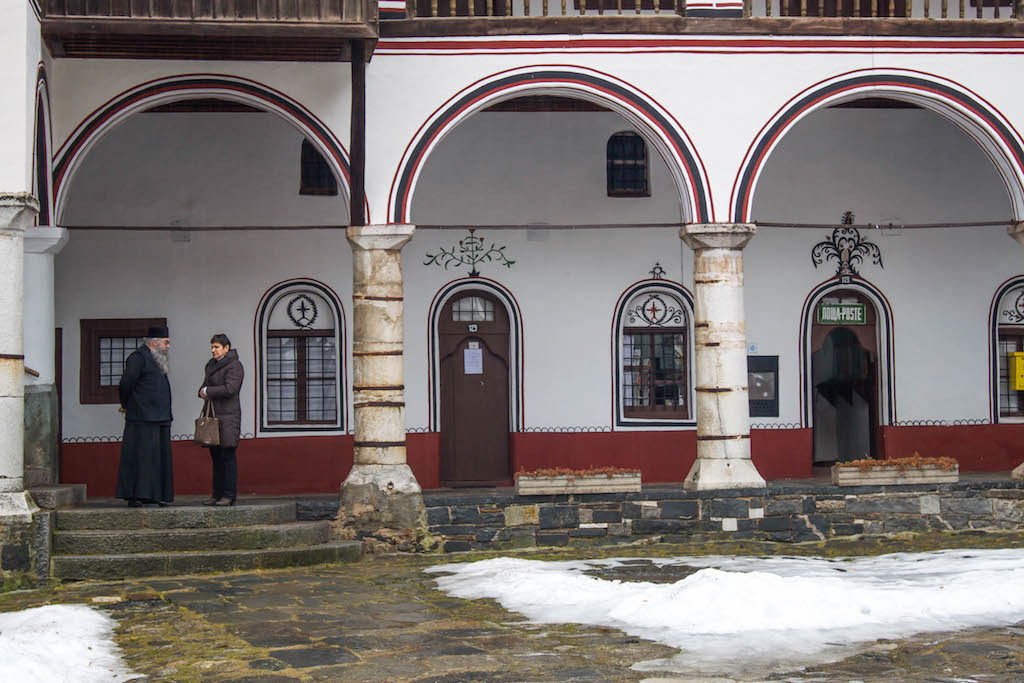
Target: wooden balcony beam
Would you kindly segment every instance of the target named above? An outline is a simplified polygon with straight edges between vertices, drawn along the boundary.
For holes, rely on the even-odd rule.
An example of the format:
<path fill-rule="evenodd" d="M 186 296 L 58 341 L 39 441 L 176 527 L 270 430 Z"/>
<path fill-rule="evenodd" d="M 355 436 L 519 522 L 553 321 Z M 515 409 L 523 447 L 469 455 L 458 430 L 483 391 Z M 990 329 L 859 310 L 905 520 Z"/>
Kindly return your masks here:
<path fill-rule="evenodd" d="M 380 37 L 385 38 L 465 36 L 498 36 L 532 34 L 636 34 L 659 35 L 827 35 L 872 36 L 971 37 L 1024 37 L 1024 21 L 1011 20 L 868 18 L 727 18 L 667 16 L 624 16 L 606 15 L 569 16 L 444 18 L 424 18 L 380 21 Z"/>
<path fill-rule="evenodd" d="M 252 21 L 136 19 L 47 18 L 42 21 L 43 39 L 55 57 L 127 58 L 136 59 L 223 59 L 273 61 L 351 61 L 350 40 L 361 39 L 366 42 L 366 58 L 371 57 L 377 37 L 373 26 L 362 22 L 344 22 L 322 23 Z"/>

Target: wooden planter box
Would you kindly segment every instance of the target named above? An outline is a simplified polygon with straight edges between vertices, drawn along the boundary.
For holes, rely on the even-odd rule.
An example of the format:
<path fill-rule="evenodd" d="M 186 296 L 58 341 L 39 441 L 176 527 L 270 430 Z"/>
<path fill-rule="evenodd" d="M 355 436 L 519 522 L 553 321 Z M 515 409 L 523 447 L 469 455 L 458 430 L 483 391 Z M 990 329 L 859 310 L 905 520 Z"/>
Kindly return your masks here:
<path fill-rule="evenodd" d="M 641 491 L 641 473 L 607 475 L 603 474 L 591 475 L 559 476 L 555 477 L 549 476 L 532 477 L 528 476 L 518 476 L 515 481 L 516 494 L 520 496 L 536 495 L 637 492 Z"/>
<path fill-rule="evenodd" d="M 832 466 L 832 484 L 840 486 L 889 485 L 924 484 L 954 483 L 959 480 L 958 466 L 952 470 L 945 470 L 935 465 L 924 465 L 916 467 L 907 468 L 901 472 L 897 466 L 877 466 L 865 471 L 855 467 L 848 467 Z"/>

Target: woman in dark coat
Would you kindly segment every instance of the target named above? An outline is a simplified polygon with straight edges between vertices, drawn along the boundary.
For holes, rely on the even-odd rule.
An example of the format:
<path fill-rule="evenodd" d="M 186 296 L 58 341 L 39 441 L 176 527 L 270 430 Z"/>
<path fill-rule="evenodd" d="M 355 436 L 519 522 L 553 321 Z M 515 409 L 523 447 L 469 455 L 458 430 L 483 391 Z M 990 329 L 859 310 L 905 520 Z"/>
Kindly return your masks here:
<path fill-rule="evenodd" d="M 213 492 L 210 500 L 204 501 L 204 505 L 235 505 L 237 493 L 237 468 L 236 451 L 240 438 L 241 412 L 239 394 L 244 377 L 244 371 L 236 351 L 231 348 L 230 340 L 223 334 L 216 334 L 211 339 L 211 353 L 213 357 L 205 366 L 205 379 L 199 391 L 199 397 L 211 402 L 220 427 L 220 446 L 210 446 L 213 469 Z"/>

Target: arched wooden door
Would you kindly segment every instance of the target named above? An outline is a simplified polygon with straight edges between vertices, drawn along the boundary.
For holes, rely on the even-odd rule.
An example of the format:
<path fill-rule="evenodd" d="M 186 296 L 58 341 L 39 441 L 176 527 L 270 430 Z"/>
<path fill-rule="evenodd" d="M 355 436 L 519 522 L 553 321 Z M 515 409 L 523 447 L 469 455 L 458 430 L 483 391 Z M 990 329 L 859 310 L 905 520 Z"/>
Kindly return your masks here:
<path fill-rule="evenodd" d="M 438 325 L 440 368 L 441 468 L 441 484 L 447 486 L 484 486 L 505 484 L 510 482 L 509 443 L 509 319 L 505 309 L 496 298 L 484 291 L 462 291 L 444 305 Z"/>
<path fill-rule="evenodd" d="M 814 463 L 844 462 L 875 456 L 877 427 L 879 423 L 878 408 L 877 316 L 874 306 L 869 300 L 853 291 L 841 290 L 829 294 L 819 303 L 811 330 L 813 435 Z"/>

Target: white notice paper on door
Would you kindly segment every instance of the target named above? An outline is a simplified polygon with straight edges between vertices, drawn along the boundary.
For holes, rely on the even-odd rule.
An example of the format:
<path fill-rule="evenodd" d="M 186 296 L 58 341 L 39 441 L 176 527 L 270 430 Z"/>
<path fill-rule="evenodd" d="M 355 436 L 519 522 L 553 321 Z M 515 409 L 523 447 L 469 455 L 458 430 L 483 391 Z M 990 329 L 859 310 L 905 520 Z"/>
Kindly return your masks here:
<path fill-rule="evenodd" d="M 468 348 L 464 350 L 464 374 L 468 375 L 483 374 L 482 361 L 482 348 Z"/>

